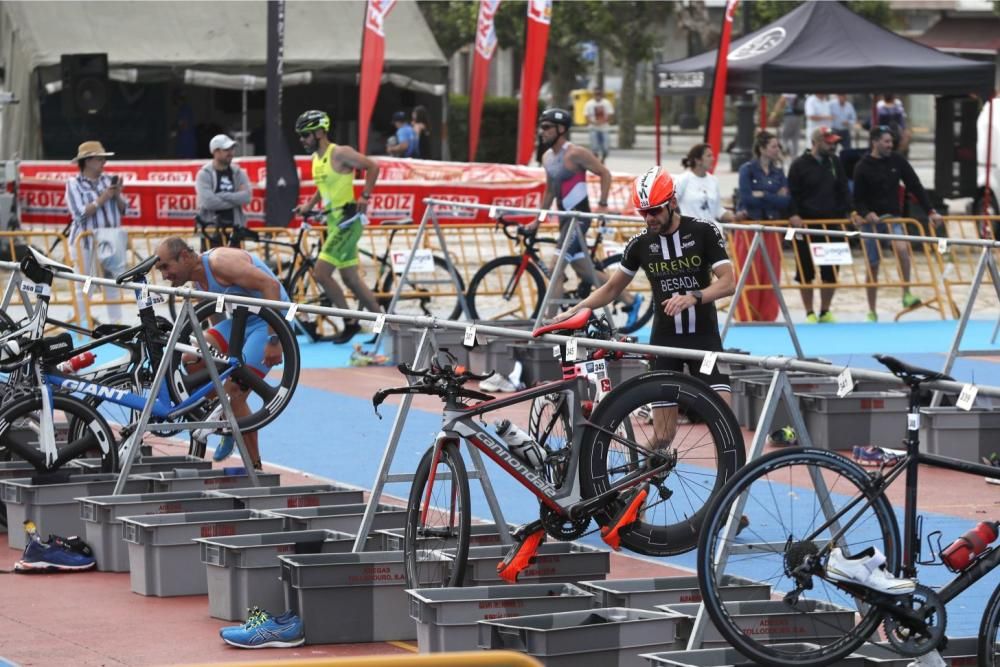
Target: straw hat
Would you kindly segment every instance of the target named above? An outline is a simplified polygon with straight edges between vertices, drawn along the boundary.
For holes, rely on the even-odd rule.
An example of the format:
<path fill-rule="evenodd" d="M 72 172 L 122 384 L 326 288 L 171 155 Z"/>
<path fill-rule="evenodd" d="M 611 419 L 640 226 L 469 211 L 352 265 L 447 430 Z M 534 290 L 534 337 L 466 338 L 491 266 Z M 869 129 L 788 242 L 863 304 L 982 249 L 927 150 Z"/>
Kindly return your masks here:
<path fill-rule="evenodd" d="M 76 162 L 82 159 L 93 157 L 108 157 L 116 155 L 112 152 L 107 152 L 99 141 L 87 141 L 80 144 L 78 148 L 78 155 L 72 159 L 71 162 Z"/>

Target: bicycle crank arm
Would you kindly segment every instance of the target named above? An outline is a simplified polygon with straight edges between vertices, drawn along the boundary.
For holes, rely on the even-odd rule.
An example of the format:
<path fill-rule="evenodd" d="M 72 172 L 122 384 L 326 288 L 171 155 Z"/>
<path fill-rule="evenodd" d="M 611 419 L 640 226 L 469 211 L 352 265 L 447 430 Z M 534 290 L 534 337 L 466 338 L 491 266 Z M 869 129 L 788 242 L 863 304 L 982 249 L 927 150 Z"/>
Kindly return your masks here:
<path fill-rule="evenodd" d="M 571 519 L 577 519 L 583 516 L 588 516 L 601 509 L 618 497 L 623 490 L 632 488 L 645 481 L 667 471 L 672 465 L 668 463 L 644 472 L 638 472 L 624 478 L 613 487 L 597 495 L 574 504 L 565 510 L 566 515 Z"/>

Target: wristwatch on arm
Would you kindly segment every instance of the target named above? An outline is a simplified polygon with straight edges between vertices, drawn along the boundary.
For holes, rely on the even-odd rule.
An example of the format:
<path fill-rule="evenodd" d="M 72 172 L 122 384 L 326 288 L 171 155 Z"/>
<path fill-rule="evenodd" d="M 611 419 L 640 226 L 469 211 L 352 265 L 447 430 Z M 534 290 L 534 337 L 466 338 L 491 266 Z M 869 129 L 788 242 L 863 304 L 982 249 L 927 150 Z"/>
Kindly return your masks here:
<path fill-rule="evenodd" d="M 276 345 L 280 344 L 280 340 L 278 335 L 276 334 L 272 334 L 268 339 L 268 344 L 275 345 Z"/>
<path fill-rule="evenodd" d="M 701 305 L 703 302 L 703 293 L 699 290 L 694 290 L 688 293 L 688 294 L 694 297 L 696 305 Z"/>

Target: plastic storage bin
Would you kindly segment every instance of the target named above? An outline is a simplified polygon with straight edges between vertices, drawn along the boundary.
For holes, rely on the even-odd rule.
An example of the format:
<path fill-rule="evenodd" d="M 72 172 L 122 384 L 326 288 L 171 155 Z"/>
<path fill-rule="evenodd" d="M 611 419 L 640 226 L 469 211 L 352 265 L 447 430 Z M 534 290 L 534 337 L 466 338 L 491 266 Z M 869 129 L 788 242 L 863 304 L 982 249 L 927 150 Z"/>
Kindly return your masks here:
<path fill-rule="evenodd" d="M 286 607 L 296 612 L 303 620 L 306 644 L 367 642 L 416 639 L 416 624 L 410 617 L 405 591 L 406 579 L 402 552 L 366 552 L 360 553 L 281 556 L 281 577 L 285 591 Z M 444 576 L 445 556 L 438 553 L 442 569 L 435 572 L 430 557 L 423 562 L 429 577 L 439 580 Z"/>
<path fill-rule="evenodd" d="M 103 495 L 113 493 L 118 475 L 113 473 L 90 474 L 71 473 L 64 482 L 53 484 L 36 484 L 29 478 L 17 478 L 0 481 L 0 497 L 6 505 L 8 514 L 8 524 L 16 528 L 9 533 L 9 548 L 22 549 L 26 546 L 26 533 L 20 528 L 25 520 L 33 521 L 41 535 L 84 536 L 85 529 L 76 498 L 86 496 Z M 137 476 L 129 476 L 124 489 L 126 493 L 142 493 L 150 490 L 150 482 Z"/>
<path fill-rule="evenodd" d="M 129 571 L 128 547 L 122 540 L 121 518 L 154 514 L 227 510 L 236 509 L 235 499 L 220 497 L 210 492 L 194 491 L 96 496 L 79 498 L 79 511 L 85 530 L 85 540 L 93 549 L 98 569 L 103 571 L 122 572 Z"/>
<path fill-rule="evenodd" d="M 641 655 L 651 667 L 727 667 L 750 664 L 747 658 L 733 648 L 715 648 L 711 649 L 686 650 L 647 654 Z M 864 658 L 852 654 L 834 663 L 833 667 L 866 667 L 866 662 Z M 816 644 L 800 643 L 789 643 L 782 645 L 786 650 L 793 650 L 797 647 L 807 650 L 812 650 L 816 648 Z"/>
<path fill-rule="evenodd" d="M 595 607 L 623 607 L 654 610 L 658 605 L 702 602 L 697 576 L 675 576 L 673 577 L 627 579 L 600 581 L 579 581 L 579 585 L 593 595 Z M 766 600 L 770 598 L 771 589 L 769 585 L 756 583 L 746 579 L 730 577 L 723 592 L 724 600 Z"/>
<path fill-rule="evenodd" d="M 190 491 L 208 491 L 251 487 L 248 475 L 239 468 L 231 469 L 242 471 L 233 475 L 225 469 L 195 470 L 176 470 L 168 472 L 159 472 L 147 473 L 136 476 L 148 479 L 152 482 L 152 491 L 157 492 Z M 280 482 L 280 475 L 276 473 L 256 472 L 260 487 L 278 486 Z"/>
<path fill-rule="evenodd" d="M 854 616 L 856 611 L 812 600 L 801 601 L 799 606 L 808 605 L 809 615 L 798 612 L 788 612 L 786 604 L 779 600 L 739 601 L 725 603 L 730 614 L 743 631 L 770 643 L 788 643 L 799 642 L 824 644 L 826 639 L 842 636 L 855 627 Z M 673 611 L 688 617 L 679 627 L 679 635 L 684 641 L 685 647 L 700 606 L 696 603 L 663 605 L 657 609 Z M 717 648 L 728 644 L 712 623 L 706 623 L 703 638 L 703 648 Z M 818 629 L 822 634 L 816 635 Z"/>
<path fill-rule="evenodd" d="M 907 667 L 914 659 L 902 656 L 891 649 L 886 643 L 866 644 L 856 650 L 852 655 L 862 658 L 864 662 L 864 667 Z M 947 647 L 938 651 L 951 667 L 967 666 L 974 667 L 978 664 L 977 659 L 977 649 L 978 637 L 949 637 Z"/>
<path fill-rule="evenodd" d="M 832 395 L 804 394 L 799 396 L 806 427 L 814 446 L 829 449 L 849 450 L 855 445 L 874 445 L 895 448 L 899 446 L 906 434 L 906 417 L 908 398 L 903 392 L 854 392 L 842 398 Z"/>
<path fill-rule="evenodd" d="M 489 546 L 502 544 L 495 524 L 473 524 L 470 528 L 470 546 Z M 393 551 L 402 551 L 404 547 L 405 533 L 405 527 L 375 531 L 383 538 L 384 550 Z M 435 548 L 442 548 L 442 541 L 436 537 L 433 541 Z M 449 540 L 444 542 L 443 548 L 454 547 L 454 540 Z"/>
<path fill-rule="evenodd" d="M 519 584 L 513 585 L 408 590 L 410 601 L 410 615 L 417 623 L 416 630 L 418 646 L 421 653 L 433 652 L 477 650 L 478 646 L 478 621 L 590 609 L 593 598 L 589 592 L 571 584 Z"/>
<path fill-rule="evenodd" d="M 35 470 L 34 466 L 27 462 L 26 461 L 0 461 L 0 480 L 9 479 L 24 478 L 29 477 L 34 474 Z M 0 533 L 7 533 L 7 518 L 6 507 L 2 498 L 2 493 L 0 493 Z"/>
<path fill-rule="evenodd" d="M 562 375 L 561 366 L 561 359 L 557 352 L 558 346 L 551 343 L 532 341 L 511 344 L 511 348 L 514 358 L 522 362 L 522 375 L 521 379 L 527 387 L 537 382 L 561 379 Z"/>
<path fill-rule="evenodd" d="M 200 545 L 193 539 L 281 531 L 283 520 L 268 513 L 252 510 L 227 510 L 225 511 L 181 513 L 121 518 L 123 538 L 128 544 L 131 590 L 142 595 L 163 597 L 186 595 L 203 595 L 208 592 L 206 573 L 200 559 Z"/>
<path fill-rule="evenodd" d="M 405 325 L 391 331 L 391 348 L 392 360 L 394 364 L 403 363 L 412 364 L 415 358 L 416 348 L 422 334 L 422 329 L 409 327 Z M 464 330 L 454 329 L 434 329 L 434 335 L 439 349 L 447 349 L 449 353 L 455 356 L 458 364 L 469 366 L 469 350 L 463 346 Z"/>
<path fill-rule="evenodd" d="M 921 408 L 920 446 L 922 451 L 978 463 L 982 462 L 982 457 L 987 457 L 994 453 L 1000 454 L 1000 410 L 990 410 L 976 409 L 966 411 L 956 407 Z"/>
<path fill-rule="evenodd" d="M 534 563 L 519 574 L 518 584 L 573 582 L 583 580 L 604 579 L 610 570 L 610 552 L 585 545 L 574 543 L 557 542 L 541 545 Z M 463 586 L 501 585 L 505 583 L 497 573 L 496 567 L 511 547 L 500 545 L 496 546 L 470 547 Z M 443 552 L 449 554 L 451 549 Z"/>
<path fill-rule="evenodd" d="M 471 371 L 478 374 L 482 374 L 494 371 L 508 376 L 513 371 L 515 362 L 512 346 L 516 343 L 516 339 L 490 337 L 486 343 L 477 343 L 476 347 L 468 351 L 469 362 L 468 366 Z M 502 327 L 525 331 L 531 331 L 534 326 L 534 320 L 503 320 Z M 486 324 L 497 325 L 497 322 L 486 322 Z"/>
<path fill-rule="evenodd" d="M 355 534 L 359 532 L 366 504 L 348 504 L 277 510 L 269 510 L 276 516 L 285 518 L 285 530 L 302 530 L 325 529 Z M 370 529 L 374 530 L 404 527 L 406 519 L 406 509 L 379 503 Z"/>
<path fill-rule="evenodd" d="M 269 610 L 284 610 L 284 592 L 280 577 L 279 555 L 350 552 L 355 540 L 355 535 L 324 530 L 308 531 L 280 532 L 195 539 L 200 545 L 201 561 L 205 564 L 209 602 L 209 612 L 212 617 L 228 620 L 243 620 L 247 609 L 254 605 Z"/>
<path fill-rule="evenodd" d="M 154 472 L 169 472 L 176 469 L 195 470 L 208 470 L 212 468 L 212 460 L 188 455 L 182 456 L 145 456 L 134 461 L 130 470 L 130 474 L 144 474 Z M 76 466 L 89 472 L 100 472 L 101 460 L 97 458 L 85 458 L 72 461 Z"/>
<path fill-rule="evenodd" d="M 243 509 L 269 510 L 274 509 L 289 509 L 332 505 L 355 504 L 363 502 L 363 491 L 338 484 L 313 484 L 311 485 L 252 487 L 219 491 L 215 492 L 220 495 L 234 498 Z"/>
<path fill-rule="evenodd" d="M 660 652 L 679 648 L 676 637 L 678 626 L 683 617 L 670 612 L 660 612 L 622 608 L 607 608 L 497 620 L 483 621 L 478 624 L 480 648 L 522 651 L 537 659 L 548 667 L 645 667 L 646 661 L 639 657 L 640 653 Z"/>

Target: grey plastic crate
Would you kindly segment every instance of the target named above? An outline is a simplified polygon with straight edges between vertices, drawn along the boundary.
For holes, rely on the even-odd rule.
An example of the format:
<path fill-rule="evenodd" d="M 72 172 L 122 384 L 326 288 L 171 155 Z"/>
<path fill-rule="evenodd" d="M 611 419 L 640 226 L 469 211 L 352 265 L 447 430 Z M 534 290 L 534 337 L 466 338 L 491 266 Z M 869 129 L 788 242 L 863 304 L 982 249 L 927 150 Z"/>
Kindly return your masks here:
<path fill-rule="evenodd" d="M 402 363 L 413 364 L 416 352 L 416 347 L 422 333 L 422 329 L 405 326 L 391 330 L 391 348 L 392 360 L 394 364 Z M 438 348 L 447 350 L 456 357 L 457 363 L 468 366 L 469 362 L 469 350 L 463 346 L 464 330 L 458 329 L 436 329 L 434 333 Z"/>
<path fill-rule="evenodd" d="M 34 466 L 27 462 L 18 460 L 16 461 L 0 461 L 0 480 L 9 479 L 22 478 L 30 476 L 35 472 Z M 6 507 L 0 493 L 0 533 L 7 533 L 7 516 Z"/>
<path fill-rule="evenodd" d="M 623 608 L 609 608 L 529 616 L 509 619 L 482 621 L 478 624 L 480 648 L 522 651 L 537 659 L 548 667 L 644 667 L 646 663 L 638 654 L 678 649 L 677 636 L 678 623 L 684 620 L 682 616 L 669 612 L 661 612 Z"/>
<path fill-rule="evenodd" d="M 730 667 L 749 664 L 747 658 L 734 648 L 714 648 L 706 649 L 673 651 L 645 654 L 641 656 L 652 667 Z M 852 655 L 835 662 L 833 667 L 866 667 L 864 658 Z M 804 650 L 814 650 L 818 645 L 806 643 L 790 643 L 781 645 L 785 650 L 793 651 L 797 648 Z"/>
<path fill-rule="evenodd" d="M 214 493 L 234 498 L 245 509 L 269 510 L 274 509 L 286 509 L 362 503 L 364 499 L 362 490 L 338 484 L 312 484 L 308 485 L 252 487 L 220 491 Z"/>
<path fill-rule="evenodd" d="M 410 598 L 410 616 L 417 622 L 416 631 L 419 651 L 423 653 L 432 652 L 476 650 L 478 646 L 477 621 L 551 613 L 586 610 L 591 607 L 593 597 L 580 587 L 569 584 L 521 584 L 517 585 L 419 589 L 406 591 Z"/>
<path fill-rule="evenodd" d="M 623 607 L 654 610 L 658 605 L 701 602 L 701 596 L 697 577 L 692 575 L 656 578 L 621 579 L 604 581 L 581 581 L 577 583 L 593 595 L 595 607 Z M 771 589 L 769 585 L 757 583 L 743 578 L 727 577 L 721 592 L 723 599 L 735 601 L 740 600 L 766 600 L 770 598 Z"/>
<path fill-rule="evenodd" d="M 197 470 L 208 470 L 212 468 L 212 460 L 188 455 L 182 456 L 145 456 L 134 461 L 130 470 L 130 474 L 144 474 L 152 472 L 169 472 L 176 469 Z M 98 458 L 87 458 L 85 459 L 77 459 L 72 462 L 86 471 L 100 472 L 101 460 Z"/>
<path fill-rule="evenodd" d="M 475 524 L 470 526 L 470 537 L 469 542 L 470 546 L 489 546 L 501 544 L 501 540 L 495 524 Z M 393 529 L 383 529 L 375 532 L 383 537 L 384 550 L 393 551 L 404 549 L 405 528 L 395 528 Z M 454 547 L 455 539 L 446 540 L 443 544 L 440 538 L 432 538 L 434 548 L 443 548 Z"/>
<path fill-rule="evenodd" d="M 906 417 L 908 398 L 904 392 L 854 392 L 842 398 L 834 395 L 801 394 L 799 398 L 807 430 L 815 447 L 844 450 L 860 445 L 874 445 L 894 448 L 899 446 L 906 434 Z"/>
<path fill-rule="evenodd" d="M 789 612 L 787 604 L 780 600 L 738 601 L 724 603 L 738 626 L 746 633 L 770 643 L 786 642 L 825 643 L 832 638 L 842 636 L 855 627 L 854 610 L 812 600 L 801 600 L 798 607 L 809 610 L 808 614 L 797 611 Z M 688 617 L 679 627 L 679 635 L 686 643 L 701 603 L 661 605 L 657 609 L 673 611 Z M 713 624 L 705 624 L 703 648 L 717 648 L 728 644 Z M 814 634 L 818 630 L 822 631 L 821 635 Z"/>
<path fill-rule="evenodd" d="M 406 579 L 402 551 L 337 554 L 323 554 L 279 557 L 287 607 L 297 613 L 303 621 L 306 644 L 367 642 L 416 639 L 416 624 L 410 617 L 405 591 Z M 447 556 L 433 552 L 424 559 L 422 570 L 429 578 L 439 580 L 443 577 Z M 432 560 L 439 560 L 441 569 L 431 567 Z"/>
<path fill-rule="evenodd" d="M 366 505 L 362 504 L 348 504 L 277 510 L 269 510 L 276 516 L 285 518 L 285 530 L 302 530 L 325 529 L 355 534 L 359 531 Z M 406 509 L 379 503 L 370 529 L 375 530 L 404 527 L 406 519 Z"/>
<path fill-rule="evenodd" d="M 921 408 L 920 446 L 923 451 L 981 464 L 982 457 L 1000 452 L 1000 410 L 975 409 L 967 411 L 957 407 Z"/>
<path fill-rule="evenodd" d="M 346 553 L 351 551 L 355 540 L 355 535 L 325 530 L 281 532 L 195 539 L 200 545 L 200 556 L 206 570 L 210 616 L 226 620 L 243 620 L 247 608 L 254 605 L 277 613 L 284 608 L 284 592 L 280 577 L 279 555 L 326 553 Z"/>
<path fill-rule="evenodd" d="M 71 473 L 65 482 L 54 484 L 34 484 L 31 478 L 17 478 L 0 481 L 0 497 L 6 505 L 8 514 L 8 524 L 16 528 L 9 533 L 9 548 L 22 549 L 26 546 L 26 534 L 20 528 L 25 520 L 33 521 L 41 535 L 54 534 L 64 536 L 83 536 L 85 527 L 80 517 L 79 505 L 75 498 L 86 496 L 110 494 L 114 489 L 119 475 L 112 473 L 91 474 L 81 473 Z M 125 485 L 125 493 L 142 493 L 150 490 L 150 481 L 137 476 L 130 476 Z"/>
<path fill-rule="evenodd" d="M 863 659 L 863 667 L 906 667 L 914 660 L 900 655 L 891 649 L 887 643 L 866 644 L 855 651 L 852 655 Z M 947 660 L 948 665 L 952 667 L 974 667 L 978 664 L 977 659 L 978 637 L 949 637 L 947 647 L 939 650 L 941 657 Z"/>
<path fill-rule="evenodd" d="M 585 545 L 574 543 L 556 542 L 540 546 L 534 563 L 519 574 L 518 583 L 542 583 L 575 582 L 581 580 L 604 579 L 610 570 L 610 552 Z M 497 564 L 503 559 L 510 547 L 500 545 L 496 546 L 470 547 L 464 581 L 465 586 L 501 585 L 505 583 L 496 572 Z M 444 553 L 450 554 L 452 550 L 445 549 Z"/>
<path fill-rule="evenodd" d="M 166 493 L 153 493 L 95 496 L 79 498 L 79 513 L 84 526 L 85 539 L 93 549 L 98 569 L 103 571 L 120 572 L 129 571 L 128 547 L 122 540 L 121 518 L 141 515 L 238 509 L 233 498 L 220 497 L 211 492 L 197 491 L 181 491 Z"/>
<path fill-rule="evenodd" d="M 522 363 L 522 382 L 529 386 L 537 382 L 560 379 L 562 375 L 560 357 L 554 354 L 554 350 L 558 347 L 551 343 L 536 341 L 514 343 L 510 347 L 515 359 Z"/>
<path fill-rule="evenodd" d="M 196 512 L 126 517 L 121 519 L 123 540 L 128 543 L 131 590 L 142 595 L 163 597 L 187 595 L 204 595 L 208 592 L 206 572 L 200 561 L 200 546 L 194 539 L 281 531 L 283 520 L 266 512 L 251 510 L 227 510 L 210 512 Z"/>
<path fill-rule="evenodd" d="M 237 474 L 231 474 L 225 469 L 193 470 L 185 470 L 181 469 L 168 472 L 152 472 L 136 476 L 151 480 L 153 492 L 194 491 L 207 491 L 243 488 L 251 486 L 248 475 L 244 472 Z M 266 473 L 257 471 L 257 476 L 260 486 L 279 486 L 281 476 L 277 473 Z"/>
<path fill-rule="evenodd" d="M 608 376 L 614 388 L 627 380 L 649 371 L 649 363 L 641 359 L 623 359 L 621 360 L 609 360 L 607 363 Z"/>
<path fill-rule="evenodd" d="M 482 374 L 494 371 L 508 376 L 514 369 L 515 360 L 512 345 L 516 344 L 516 339 L 506 338 L 490 338 L 484 343 L 478 343 L 468 354 L 469 361 L 468 366 L 471 372 Z M 505 328 L 510 328 L 523 331 L 531 331 L 534 326 L 534 320 L 504 320 L 501 325 Z M 485 322 L 485 324 L 496 325 L 496 322 Z"/>

